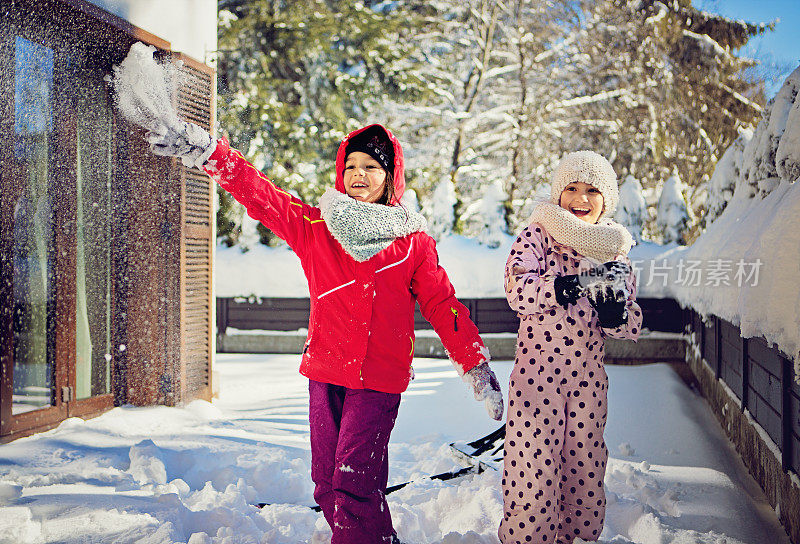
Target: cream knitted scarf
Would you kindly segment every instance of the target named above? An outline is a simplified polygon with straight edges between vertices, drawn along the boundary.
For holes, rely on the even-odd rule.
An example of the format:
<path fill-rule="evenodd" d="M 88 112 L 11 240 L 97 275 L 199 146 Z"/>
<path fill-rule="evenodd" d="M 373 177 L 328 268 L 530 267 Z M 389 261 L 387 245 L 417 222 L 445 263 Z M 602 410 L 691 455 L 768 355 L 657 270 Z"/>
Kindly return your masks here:
<path fill-rule="evenodd" d="M 603 263 L 613 260 L 616 256 L 622 254 L 627 255 L 634 243 L 632 236 L 624 226 L 609 219 L 601 218 L 595 225 L 585 222 L 563 208 L 550 202 L 540 202 L 534 210 L 528 223 L 540 223 L 555 240 L 562 245 L 570 246 L 582 255 Z"/>
<path fill-rule="evenodd" d="M 367 260 L 390 245 L 396 239 L 426 229 L 426 220 L 422 215 L 398 206 L 388 206 L 381 204 L 360 202 L 332 188 L 324 193 L 319 202 L 319 208 L 330 232 L 348 254 L 361 263 Z"/>

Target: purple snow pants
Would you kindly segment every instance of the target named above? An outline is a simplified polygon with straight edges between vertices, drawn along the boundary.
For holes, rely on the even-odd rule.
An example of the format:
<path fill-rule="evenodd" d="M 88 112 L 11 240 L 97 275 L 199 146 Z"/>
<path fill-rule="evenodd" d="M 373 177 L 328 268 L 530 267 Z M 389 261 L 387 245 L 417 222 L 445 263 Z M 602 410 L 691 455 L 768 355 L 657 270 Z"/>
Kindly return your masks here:
<path fill-rule="evenodd" d="M 333 532 L 331 544 L 372 544 L 393 542 L 396 537 L 385 496 L 388 478 L 388 441 L 397 416 L 401 396 L 367 389 L 353 389 L 309 380 L 310 406 L 309 414 L 312 461 L 311 475 L 315 485 L 314 496 Z"/>

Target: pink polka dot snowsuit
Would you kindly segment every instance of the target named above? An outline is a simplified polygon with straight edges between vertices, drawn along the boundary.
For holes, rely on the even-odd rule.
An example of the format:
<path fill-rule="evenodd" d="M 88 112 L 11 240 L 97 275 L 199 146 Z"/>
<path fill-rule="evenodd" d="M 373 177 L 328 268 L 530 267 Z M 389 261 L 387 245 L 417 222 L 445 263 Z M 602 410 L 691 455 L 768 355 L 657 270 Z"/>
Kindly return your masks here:
<path fill-rule="evenodd" d="M 584 297 L 565 309 L 555 301 L 554 278 L 558 275 L 576 274 L 583 256 L 570 247 L 558 244 L 539 223 L 533 223 L 522 232 L 512 247 L 505 271 L 507 300 L 520 317 L 516 359 L 510 382 L 503 480 L 504 516 L 499 529 L 499 538 L 504 543 L 571 543 L 577 536 L 590 542 L 599 539 L 606 509 L 603 482 L 608 454 L 603 438 L 607 412 L 607 376 L 603 365 L 604 337 L 636 339 L 641 328 L 642 313 L 635 301 L 636 290 L 634 273 L 627 280 L 629 290 L 627 323 L 615 329 L 602 328 L 589 301 Z M 528 272 L 515 275 L 521 268 Z M 627 257 L 617 258 L 629 264 Z"/>

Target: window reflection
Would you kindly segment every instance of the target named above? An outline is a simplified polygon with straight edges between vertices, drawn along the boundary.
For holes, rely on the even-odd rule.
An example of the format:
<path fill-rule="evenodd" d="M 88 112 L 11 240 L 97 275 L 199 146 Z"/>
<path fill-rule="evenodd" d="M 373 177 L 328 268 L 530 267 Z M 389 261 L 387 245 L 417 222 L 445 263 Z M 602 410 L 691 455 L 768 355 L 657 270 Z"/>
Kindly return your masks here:
<path fill-rule="evenodd" d="M 110 393 L 112 294 L 112 241 L 111 222 L 113 214 L 111 203 L 112 161 L 112 134 L 111 113 L 101 80 L 87 80 L 79 91 L 78 106 L 81 113 L 78 119 L 77 142 L 77 210 L 76 265 L 76 399 Z"/>
<path fill-rule="evenodd" d="M 13 281 L 13 324 L 14 346 L 13 393 L 12 413 L 20 413 L 50 405 L 53 399 L 53 358 L 48 332 L 53 321 L 53 214 L 49 189 L 50 135 L 52 128 L 53 51 L 45 46 L 17 37 L 15 41 L 15 117 L 14 152 L 20 166 L 24 187 L 14 206 Z"/>

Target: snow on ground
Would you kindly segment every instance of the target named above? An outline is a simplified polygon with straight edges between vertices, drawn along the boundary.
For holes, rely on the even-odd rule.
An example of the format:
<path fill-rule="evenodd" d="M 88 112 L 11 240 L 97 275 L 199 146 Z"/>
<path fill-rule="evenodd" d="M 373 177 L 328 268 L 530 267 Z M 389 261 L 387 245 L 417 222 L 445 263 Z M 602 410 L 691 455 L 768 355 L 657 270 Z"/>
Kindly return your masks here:
<path fill-rule="evenodd" d="M 56 542 L 220 543 L 329 543 L 330 532 L 322 516 L 303 506 L 313 504 L 307 414 L 307 381 L 297 373 L 297 355 L 218 355 L 215 366 L 219 374 L 220 396 L 211 403 L 196 401 L 184 407 L 119 407 L 91 420 L 69 419 L 53 430 L 0 446 L 0 542 L 13 544 Z M 607 477 L 609 504 L 603 543 L 668 543 L 785 544 L 789 541 L 753 480 L 748 476 L 705 403 L 664 364 L 636 367 L 610 367 L 610 413 L 606 437 L 611 455 Z M 498 427 L 473 398 L 446 360 L 415 359 L 416 378 L 404 398 L 390 448 L 390 485 L 411 479 L 416 482 L 388 497 L 399 537 L 409 543 L 481 544 L 497 542 L 496 531 L 502 511 L 499 471 L 444 482 L 425 480 L 423 476 L 459 467 L 450 454 L 446 443 L 479 437 Z M 492 363 L 505 387 L 513 365 L 507 361 Z M 273 504 L 260 510 L 249 504 L 260 501 Z"/>

